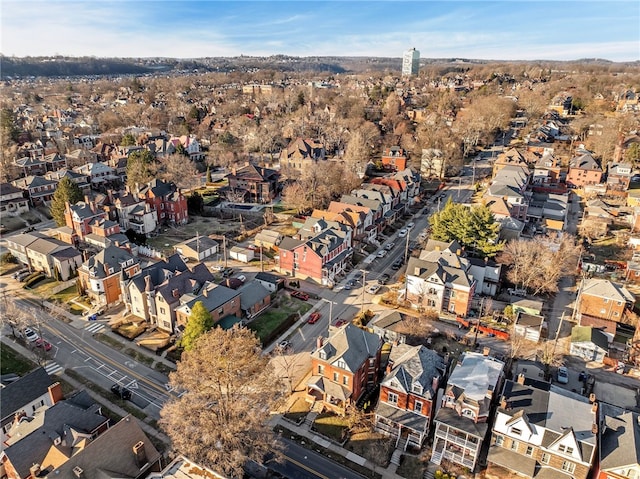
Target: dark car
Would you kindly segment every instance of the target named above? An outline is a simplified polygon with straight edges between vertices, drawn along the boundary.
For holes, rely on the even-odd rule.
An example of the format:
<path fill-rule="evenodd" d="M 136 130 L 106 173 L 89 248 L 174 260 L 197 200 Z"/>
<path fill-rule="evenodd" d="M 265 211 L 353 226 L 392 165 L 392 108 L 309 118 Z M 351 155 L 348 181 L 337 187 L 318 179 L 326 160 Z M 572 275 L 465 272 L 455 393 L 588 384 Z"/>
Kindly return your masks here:
<path fill-rule="evenodd" d="M 348 323 L 348 321 L 343 319 L 339 319 L 335 322 L 334 326 L 337 327 L 341 327 Z"/>
<path fill-rule="evenodd" d="M 379 279 L 378 278 L 378 283 L 382 285 L 386 284 L 390 278 L 390 275 L 385 273 L 386 274 L 381 275 Z"/>
<path fill-rule="evenodd" d="M 401 259 L 400 259 L 396 261 L 392 264 L 392 269 L 397 270 L 401 268 L 403 264 L 403 260 Z"/>
<path fill-rule="evenodd" d="M 230 278 L 233 273 L 233 269 L 231 268 L 227 268 L 222 271 L 222 276 L 225 278 Z"/>
<path fill-rule="evenodd" d="M 131 391 L 123 386 L 121 386 L 118 384 L 114 384 L 111 388 L 112 392 L 119 397 L 124 400 L 130 400 L 132 396 L 132 395 Z"/>

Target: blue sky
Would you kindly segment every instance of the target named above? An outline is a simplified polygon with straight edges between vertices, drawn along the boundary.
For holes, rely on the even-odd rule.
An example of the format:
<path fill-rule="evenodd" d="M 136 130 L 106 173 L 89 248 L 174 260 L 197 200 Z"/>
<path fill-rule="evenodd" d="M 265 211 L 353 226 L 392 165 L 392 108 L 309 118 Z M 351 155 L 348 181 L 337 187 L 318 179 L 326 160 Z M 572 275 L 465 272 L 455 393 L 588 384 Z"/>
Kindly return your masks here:
<path fill-rule="evenodd" d="M 169 57 L 190 58 L 210 56 L 266 55 L 283 54 L 298 56 L 326 55 L 399 57 L 409 47 L 416 47 L 424 58 L 463 58 L 509 60 L 569 60 L 590 57 L 604 58 L 615 61 L 640 60 L 640 4 L 637 0 L 611 1 L 602 0 L 546 1 L 390 1 L 216 1 L 88 0 L 78 1 L 56 0 L 2 0 L 0 8 L 0 52 L 5 55 L 25 56 L 54 55 L 113 57 Z"/>

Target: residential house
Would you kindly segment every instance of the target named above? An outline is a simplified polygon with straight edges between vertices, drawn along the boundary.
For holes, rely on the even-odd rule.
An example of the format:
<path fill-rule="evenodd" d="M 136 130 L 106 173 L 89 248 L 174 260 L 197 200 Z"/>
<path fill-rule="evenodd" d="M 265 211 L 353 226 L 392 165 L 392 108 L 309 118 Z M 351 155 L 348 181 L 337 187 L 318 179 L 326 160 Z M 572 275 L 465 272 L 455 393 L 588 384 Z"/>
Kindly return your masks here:
<path fill-rule="evenodd" d="M 608 165 L 607 181 L 606 181 L 608 189 L 616 191 L 627 191 L 631 182 L 632 172 L 632 163 L 619 163 L 615 162 Z"/>
<path fill-rule="evenodd" d="M 579 292 L 578 300 L 578 324 L 584 326 L 592 326 L 601 327 L 608 334 L 615 335 L 616 331 L 616 325 L 621 322 L 626 310 L 632 311 L 635 304 L 635 297 L 627 289 L 620 285 L 605 279 L 592 278 L 590 279 L 584 279 Z"/>
<path fill-rule="evenodd" d="M 83 391 L 67 399 L 58 401 L 49 407 L 44 406 L 32 411 L 25 411 L 17 416 L 8 433 L 8 437 L 5 441 L 6 447 L 1 455 L 5 473 L 9 479 L 22 479 L 41 477 L 42 472 L 54 470 L 73 458 L 93 440 L 109 428 L 109 419 L 103 415 L 99 406 L 93 402 L 88 394 Z"/>
<path fill-rule="evenodd" d="M 404 149 L 403 149 L 398 146 L 393 146 L 386 149 L 382 154 L 381 161 L 383 168 L 395 171 L 401 171 L 406 169 L 408 165 L 408 158 L 407 154 Z"/>
<path fill-rule="evenodd" d="M 240 292 L 214 283 L 206 282 L 198 293 L 187 293 L 180 297 L 180 306 L 176 307 L 175 311 L 176 317 L 176 328 L 180 331 L 184 330 L 189 319 L 193 306 L 198 302 L 202 302 L 204 306 L 210 313 L 213 320 L 214 324 L 230 322 L 236 323 L 242 316 Z"/>
<path fill-rule="evenodd" d="M 543 330 L 546 330 L 546 323 L 543 316 L 527 313 L 520 310 L 517 313 L 516 319 L 514 325 L 514 334 L 532 342 L 538 343 L 543 336 Z"/>
<path fill-rule="evenodd" d="M 24 191 L 9 183 L 0 183 L 0 217 L 13 216 L 18 216 L 29 211 L 29 200 L 24 195 Z"/>
<path fill-rule="evenodd" d="M 372 318 L 368 324 L 368 327 L 372 329 L 374 333 L 378 335 L 385 343 L 402 344 L 406 342 L 406 337 L 405 328 L 402 327 L 405 319 L 399 311 L 395 310 L 384 310 L 379 312 Z"/>
<path fill-rule="evenodd" d="M 378 404 L 375 410 L 375 430 L 397 438 L 396 447 L 405 450 L 409 446 L 420 448 L 427 437 L 434 412 L 438 389 L 445 373 L 446 365 L 443 359 L 435 351 L 422 346 L 410 346 L 403 343 L 392 347 L 385 376 L 380 385 L 380 395 Z"/>
<path fill-rule="evenodd" d="M 541 186 L 557 184 L 560 182 L 563 170 L 560 161 L 551 153 L 545 152 L 538 160 L 535 164 L 532 179 L 532 185 L 543 185 Z"/>
<path fill-rule="evenodd" d="M 337 201 L 332 201 L 327 209 L 328 213 L 338 214 L 345 218 L 346 223 L 352 225 L 354 240 L 366 242 L 372 242 L 376 240 L 378 230 L 374 223 L 374 213 L 369 207 Z M 323 217 L 322 214 L 312 214 L 313 217 Z"/>
<path fill-rule="evenodd" d="M 49 277 L 65 281 L 72 277 L 82 264 L 82 256 L 80 252 L 69 244 L 54 238 L 47 238 L 43 237 L 37 239 L 29 244 L 26 248 L 26 252 L 30 267 L 35 271 L 40 271 L 44 273 Z"/>
<path fill-rule="evenodd" d="M 518 375 L 516 381 L 506 381 L 497 412 L 487 461 L 525 477 L 544 479 L 586 479 L 596 459 L 597 439 L 597 403 L 591 404 L 586 398 L 545 382 L 527 378 L 523 375 Z"/>
<path fill-rule="evenodd" d="M 137 250 L 137 246 L 131 244 L 127 236 L 121 232 L 119 224 L 106 218 L 102 218 L 96 220 L 89 225 L 91 232 L 83 238 L 86 243 L 97 247 L 103 249 L 111 245 L 126 249 L 130 251 Z"/>
<path fill-rule="evenodd" d="M 228 479 L 228 476 L 223 476 L 208 468 L 200 464 L 190 460 L 180 454 L 168 464 L 163 470 L 158 473 L 153 473 L 146 477 L 149 479 L 185 479 L 189 478 L 194 479 L 203 479 L 207 478 L 212 479 Z"/>
<path fill-rule="evenodd" d="M 22 412 L 32 414 L 41 407 L 50 407 L 63 398 L 62 387 L 59 383 L 49 376 L 43 367 L 39 367 L 16 380 L 2 387 L 2 393 L 0 397 L 0 408 L 2 435 L 0 448 L 4 450 L 7 434 L 16 418 L 21 416 Z"/>
<path fill-rule="evenodd" d="M 280 165 L 281 169 L 291 168 L 295 170 L 304 171 L 316 163 L 325 159 L 325 149 L 322 144 L 315 140 L 309 139 L 304 139 L 299 137 L 294 140 L 284 149 L 280 152 Z"/>
<path fill-rule="evenodd" d="M 367 231 L 371 232 L 367 236 L 370 238 L 374 238 L 383 231 L 386 226 L 384 209 L 381 201 L 353 195 L 344 195 L 340 198 L 339 203 L 367 209 L 371 215 L 371 228 Z M 333 211 L 331 204 L 329 210 L 329 211 Z"/>
<path fill-rule="evenodd" d="M 188 223 L 188 216 L 187 201 L 185 197 L 175 184 L 170 182 L 165 182 L 159 179 L 155 179 L 138 189 L 138 196 L 151 206 L 151 209 L 156 211 L 159 223 L 169 223 L 179 225 Z"/>
<path fill-rule="evenodd" d="M 158 451 L 149 437 L 145 434 L 137 420 L 132 415 L 127 415 L 103 433 L 96 437 L 75 454 L 62 464 L 55 467 L 43 477 L 44 479 L 69 478 L 99 477 L 108 474 L 114 477 L 141 479 L 147 476 L 151 472 L 160 471 L 162 464 L 162 454 Z"/>
<path fill-rule="evenodd" d="M 307 384 L 307 400 L 313 402 L 320 401 L 324 409 L 344 415 L 348 407 L 355 404 L 366 391 L 375 387 L 378 381 L 380 369 L 381 351 L 383 342 L 378 335 L 368 332 L 350 323 L 333 331 L 327 339 L 318 338 L 318 347 L 311 354 L 312 375 Z"/>
<path fill-rule="evenodd" d="M 353 190 L 351 193 L 352 196 L 360 200 L 366 200 L 378 202 L 382 211 L 382 221 L 384 226 L 391 224 L 395 222 L 397 213 L 394 209 L 393 198 L 389 190 L 385 191 L 371 187 L 375 185 L 362 184 L 360 189 Z"/>
<path fill-rule="evenodd" d="M 81 175 L 85 176 L 89 181 L 92 187 L 97 187 L 106 183 L 110 183 L 119 179 L 114 169 L 106 164 L 101 162 L 94 162 L 92 163 L 88 163 L 75 167 L 73 170 Z"/>
<path fill-rule="evenodd" d="M 271 169 L 259 167 L 250 163 L 238 169 L 233 168 L 231 174 L 227 176 L 229 184 L 228 189 L 229 193 L 228 198 L 233 201 L 238 201 L 263 204 L 272 202 L 277 195 L 279 190 L 279 172 Z"/>
<path fill-rule="evenodd" d="M 51 201 L 57 187 L 57 181 L 50 180 L 42 176 L 27 176 L 27 177 L 16 180 L 12 182 L 12 185 L 26 192 L 29 198 L 30 204 L 33 206 L 38 206 L 43 205 Z"/>
<path fill-rule="evenodd" d="M 402 198 L 406 198 L 404 201 L 410 206 L 414 204 L 419 200 L 421 193 L 421 175 L 410 168 L 398 171 L 392 175 L 392 179 L 399 182 L 402 189 Z"/>
<path fill-rule="evenodd" d="M 498 291 L 500 283 L 502 265 L 494 261 L 487 259 L 469 258 L 469 267 L 468 274 L 474 278 L 476 282 L 475 293 L 480 295 L 494 297 Z"/>
<path fill-rule="evenodd" d="M 569 165 L 569 169 L 566 180 L 567 185 L 572 188 L 583 188 L 588 185 L 593 185 L 598 184 L 602 181 L 603 172 L 600 166 L 590 153 L 582 150 L 579 154 L 571 159 Z"/>
<path fill-rule="evenodd" d="M 514 148 L 510 148 L 498 155 L 493 164 L 492 176 L 495 177 L 501 169 L 507 166 L 514 166 L 521 170 L 528 170 L 529 168 L 527 159 L 523 153 Z"/>
<path fill-rule="evenodd" d="M 279 264 L 281 272 L 291 273 L 292 276 L 296 277 L 313 279 L 321 284 L 331 286 L 335 283 L 337 275 L 343 273 L 353 253 L 351 229 L 343 224 L 310 218 L 301 229 L 296 238 L 286 237 L 280 244 Z"/>
<path fill-rule="evenodd" d="M 465 352 L 458 361 L 449 377 L 441 405 L 435 416 L 435 432 L 431 460 L 434 464 L 440 464 L 443 459 L 447 460 L 473 471 L 477 466 L 481 448 L 489 430 L 490 412 L 494 398 L 502 384 L 504 363 L 490 356 L 472 352 Z"/>
<path fill-rule="evenodd" d="M 406 271 L 406 294 L 413 307 L 448 312 L 464 317 L 468 315 L 476 289 L 477 281 L 469 272 L 470 264 L 468 260 L 460 256 L 460 247 L 455 241 L 448 245 L 437 245 L 441 249 L 423 250 L 418 258 L 410 256 Z M 436 243 L 432 241 L 432 246 Z M 428 243 L 427 248 L 431 247 Z"/>
<path fill-rule="evenodd" d="M 45 161 L 43 160 L 42 156 L 28 156 L 24 157 L 18 158 L 14 161 L 15 166 L 20 170 L 22 176 L 41 176 L 45 174 L 47 170 Z"/>
<path fill-rule="evenodd" d="M 569 197 L 567 193 L 561 194 L 557 194 L 542 192 L 531 192 L 529 196 L 526 219 L 530 225 L 534 225 L 541 228 L 545 231 L 556 231 L 560 232 L 564 230 L 569 209 L 568 206 Z"/>
<path fill-rule="evenodd" d="M 115 209 L 117 219 L 120 225 L 125 231 L 131 229 L 138 234 L 149 234 L 156 230 L 158 223 L 158 211 L 154 210 L 151 204 L 128 192 L 116 195 L 112 192 L 108 192 L 111 201 Z"/>
<path fill-rule="evenodd" d="M 528 167 L 519 165 L 503 165 L 497 172 L 483 197 L 486 204 L 495 199 L 502 199 L 507 206 L 511 217 L 524 222 L 527 218 L 528 202 L 525 192 L 529 184 L 530 174 Z"/>
<path fill-rule="evenodd" d="M 570 344 L 570 355 L 579 357 L 587 361 L 593 361 L 602 363 L 604 358 L 608 353 L 609 349 L 609 340 L 606 334 L 600 330 L 592 326 L 574 326 L 571 331 Z"/>
<path fill-rule="evenodd" d="M 271 293 L 264 287 L 260 281 L 251 281 L 246 283 L 238 289 L 240 296 L 241 310 L 245 317 L 250 318 L 254 317 L 269 306 L 271 301 Z"/>
<path fill-rule="evenodd" d="M 6 237 L 7 248 L 11 254 L 15 257 L 24 265 L 30 266 L 30 261 L 27 252 L 28 246 L 39 238 L 46 238 L 43 234 L 37 232 L 31 233 L 22 232 L 23 233 Z"/>
<path fill-rule="evenodd" d="M 255 280 L 257 281 L 270 292 L 273 293 L 280 289 L 284 288 L 284 278 L 274 274 L 265 272 L 260 272 L 255 276 Z"/>
<path fill-rule="evenodd" d="M 66 226 L 72 229 L 79 239 L 84 240 L 85 236 L 91 234 L 91 224 L 106 218 L 107 213 L 97 207 L 95 201 L 89 201 L 88 197 L 85 197 L 85 200 L 72 205 L 67 202 L 65 206 L 65 220 Z"/>
<path fill-rule="evenodd" d="M 282 240 L 284 236 L 280 232 L 273 230 L 267 229 L 263 229 L 255 235 L 254 240 L 254 245 L 258 247 L 262 247 L 271 250 L 276 250 Z"/>
<path fill-rule="evenodd" d="M 49 172 L 45 175 L 45 178 L 58 182 L 64 178 L 67 178 L 78 186 L 82 192 L 86 195 L 90 193 L 91 186 L 86 176 L 77 172 L 73 170 L 67 169 L 62 169 Z"/>
<path fill-rule="evenodd" d="M 200 144 L 194 135 L 183 135 L 179 137 L 174 137 L 169 140 L 169 142 L 173 147 L 174 153 L 179 148 L 179 144 L 184 150 L 184 151 L 188 156 L 191 161 L 200 161 L 204 159 L 204 154 L 202 151 Z"/>
<path fill-rule="evenodd" d="M 82 287 L 96 304 L 111 306 L 122 299 L 122 291 L 121 284 L 128 279 L 140 272 L 140 260 L 124 249 L 111 245 L 106 248 L 84 262 L 78 270 L 79 279 Z"/>
<path fill-rule="evenodd" d="M 598 444 L 598 460 L 593 478 L 598 479 L 627 479 L 640 477 L 640 416 L 637 412 L 627 411 L 606 403 L 600 403 L 599 408 L 600 419 L 598 430 L 599 439 Z"/>
<path fill-rule="evenodd" d="M 206 236 L 198 236 L 178 244 L 174 246 L 174 250 L 183 256 L 183 257 L 197 261 L 202 261 L 206 258 L 218 253 L 219 249 L 219 243 L 216 241 Z"/>

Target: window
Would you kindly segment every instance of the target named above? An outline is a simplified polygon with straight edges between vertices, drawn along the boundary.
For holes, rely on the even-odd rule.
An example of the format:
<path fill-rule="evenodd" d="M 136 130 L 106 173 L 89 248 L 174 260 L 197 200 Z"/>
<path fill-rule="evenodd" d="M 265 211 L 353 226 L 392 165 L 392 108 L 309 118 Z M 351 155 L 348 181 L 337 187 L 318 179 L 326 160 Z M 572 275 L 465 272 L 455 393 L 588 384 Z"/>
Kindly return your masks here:
<path fill-rule="evenodd" d="M 469 409 L 464 409 L 462 410 L 462 414 L 464 417 L 471 418 L 475 418 L 475 413 L 473 410 Z"/>
<path fill-rule="evenodd" d="M 562 470 L 563 470 L 572 474 L 574 472 L 575 468 L 575 464 L 571 462 L 567 461 L 563 461 L 562 466 Z"/>
<path fill-rule="evenodd" d="M 522 433 L 522 431 L 520 429 L 511 427 L 511 432 L 512 434 L 520 436 Z"/>
<path fill-rule="evenodd" d="M 320 350 L 319 355 L 320 359 L 325 360 L 326 360 L 327 357 L 326 352 L 325 350 Z"/>
<path fill-rule="evenodd" d="M 388 400 L 386 401 L 390 404 L 392 404 L 397 405 L 398 401 L 398 395 L 390 392 L 388 395 Z"/>
<path fill-rule="evenodd" d="M 349 380 L 348 376 L 344 375 L 346 376 L 343 376 L 343 385 L 348 385 L 349 381 Z"/>
<path fill-rule="evenodd" d="M 518 441 L 513 440 L 511 443 L 510 449 L 514 451 L 516 451 L 518 449 L 519 443 Z"/>
<path fill-rule="evenodd" d="M 165 314 L 165 308 L 161 307 L 160 309 L 160 313 L 163 314 Z"/>
<path fill-rule="evenodd" d="M 337 363 L 337 367 L 338 367 L 342 369 L 346 369 L 346 362 L 345 364 L 344 360 L 340 359 Z"/>
<path fill-rule="evenodd" d="M 548 464 L 550 459 L 550 455 L 547 453 L 543 453 L 541 457 L 541 462 L 545 464 Z"/>
<path fill-rule="evenodd" d="M 422 391 L 423 389 L 421 385 L 421 384 L 417 383 L 417 382 L 412 385 L 412 392 L 419 394 L 422 394 Z"/>
<path fill-rule="evenodd" d="M 503 447 L 504 443 L 504 436 L 500 435 L 496 435 L 495 438 L 495 442 L 496 446 Z"/>
<path fill-rule="evenodd" d="M 423 403 L 420 401 L 415 401 L 414 407 L 414 411 L 421 412 L 422 412 Z"/>
<path fill-rule="evenodd" d="M 333 375 L 333 380 L 334 382 L 338 382 L 339 380 L 339 374 L 336 372 L 334 372 Z"/>
<path fill-rule="evenodd" d="M 533 454 L 533 450 L 534 450 L 533 446 L 529 446 L 531 445 L 527 446 L 525 454 L 528 456 L 532 456 Z"/>
<path fill-rule="evenodd" d="M 323 375 L 324 373 L 324 366 L 322 365 L 318 365 L 318 373 L 319 375 Z"/>
<path fill-rule="evenodd" d="M 573 453 L 573 448 L 568 446 L 562 445 L 561 443 L 558 448 L 559 451 L 570 455 L 571 454 Z"/>

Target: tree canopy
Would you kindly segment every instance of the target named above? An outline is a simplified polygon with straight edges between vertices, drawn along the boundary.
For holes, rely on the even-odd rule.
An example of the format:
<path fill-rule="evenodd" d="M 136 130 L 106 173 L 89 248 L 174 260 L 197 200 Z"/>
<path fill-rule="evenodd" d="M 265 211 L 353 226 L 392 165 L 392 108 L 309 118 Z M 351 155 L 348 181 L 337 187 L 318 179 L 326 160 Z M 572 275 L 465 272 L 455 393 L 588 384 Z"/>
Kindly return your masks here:
<path fill-rule="evenodd" d="M 212 328 L 214 323 L 210 313 L 201 301 L 197 301 L 193 307 L 181 339 L 180 344 L 186 352 L 192 350 L 197 339 Z"/>
<path fill-rule="evenodd" d="M 273 454 L 278 458 L 281 447 L 267 422 L 271 410 L 283 392 L 282 384 L 276 377 L 267 357 L 261 354 L 260 344 L 254 333 L 244 328 L 235 328 L 228 330 L 214 328 L 202 335 L 195 343 L 193 349 L 184 352 L 175 372 L 170 374 L 170 385 L 182 392 L 181 397 L 174 397 L 162 408 L 160 424 L 170 437 L 176 451 L 205 466 L 230 477 L 242 477 L 242 466 L 248 459 L 263 463 L 266 453 Z"/>
<path fill-rule="evenodd" d="M 136 184 L 143 185 L 152 179 L 152 166 L 154 159 L 152 154 L 147 150 L 139 150 L 131 153 L 128 158 L 126 170 L 127 176 L 127 184 L 130 188 L 135 189 Z"/>
<path fill-rule="evenodd" d="M 470 207 L 460 204 L 453 203 L 450 196 L 442 211 L 435 213 L 429 220 L 431 228 L 431 237 L 437 240 L 449 242 L 455 240 L 462 246 L 485 257 L 494 257 L 503 247 L 503 243 L 498 241 L 499 231 L 499 226 L 490 210 L 485 206 Z"/>
<path fill-rule="evenodd" d="M 82 200 L 83 196 L 82 192 L 76 183 L 72 181 L 67 177 L 63 177 L 60 181 L 57 186 L 56 190 L 51 201 L 50 212 L 57 226 L 62 226 L 66 224 L 65 217 L 65 205 L 67 201 L 72 205 Z"/>

